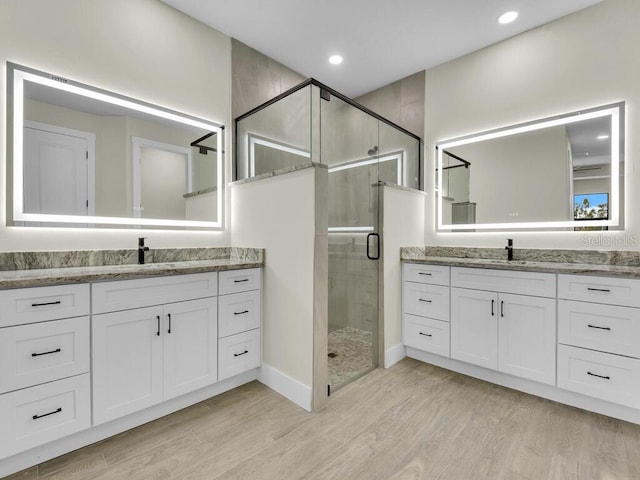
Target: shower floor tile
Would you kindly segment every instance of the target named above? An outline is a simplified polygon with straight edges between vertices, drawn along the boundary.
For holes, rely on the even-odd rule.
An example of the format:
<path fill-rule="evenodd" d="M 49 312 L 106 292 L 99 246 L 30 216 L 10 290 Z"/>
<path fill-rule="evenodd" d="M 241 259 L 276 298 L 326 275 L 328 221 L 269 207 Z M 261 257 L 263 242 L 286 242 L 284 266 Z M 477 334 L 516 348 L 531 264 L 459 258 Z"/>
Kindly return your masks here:
<path fill-rule="evenodd" d="M 341 385 L 369 369 L 373 367 L 372 356 L 372 333 L 362 330 L 350 327 L 345 327 L 328 333 L 328 350 L 329 354 L 328 363 L 328 372 L 329 382 L 333 389 Z"/>

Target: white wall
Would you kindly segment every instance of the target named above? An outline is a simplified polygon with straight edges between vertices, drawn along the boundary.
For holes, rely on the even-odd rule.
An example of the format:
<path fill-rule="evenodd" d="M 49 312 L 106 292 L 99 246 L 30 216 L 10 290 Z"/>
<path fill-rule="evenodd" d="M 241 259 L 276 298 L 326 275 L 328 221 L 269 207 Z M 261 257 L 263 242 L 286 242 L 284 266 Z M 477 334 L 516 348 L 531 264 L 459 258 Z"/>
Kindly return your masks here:
<path fill-rule="evenodd" d="M 404 350 L 402 346 L 402 331 L 401 314 L 402 310 L 400 247 L 420 245 L 424 234 L 422 221 L 425 215 L 427 197 L 423 192 L 415 191 L 407 191 L 391 187 L 384 187 L 383 194 L 383 261 L 384 297 L 384 336 L 385 366 L 389 366 L 404 356 Z"/>
<path fill-rule="evenodd" d="M 310 394 L 313 381 L 313 316 L 315 217 L 315 202 L 316 168 L 309 168 L 295 172 L 230 187 L 233 208 L 231 216 L 232 230 L 231 246 L 266 248 L 263 290 L 263 363 L 287 377 Z M 281 392 L 291 397 L 287 392 Z"/>
<path fill-rule="evenodd" d="M 640 154 L 640 144 L 636 139 L 640 118 L 637 106 L 640 101 L 640 18 L 640 3 L 636 0 L 609 0 L 430 70 L 426 71 L 425 186 L 433 196 L 434 143 L 445 139 L 622 100 L 627 101 L 626 118 L 626 204 L 630 206 L 640 204 L 640 173 L 635 167 L 635 160 Z M 586 235 L 598 237 L 592 248 L 640 249 L 633 241 L 640 233 L 640 217 L 630 208 L 625 220 L 625 231 L 600 233 L 571 232 L 557 233 L 509 233 L 515 240 L 516 247 L 541 248 L 584 248 Z M 506 233 L 478 234 L 436 234 L 433 207 L 427 210 L 425 244 L 496 247 L 505 244 Z"/>
<path fill-rule="evenodd" d="M 3 0 L 0 4 L 0 111 L 6 112 L 6 60 L 56 74 L 225 125 L 231 127 L 230 101 L 230 38 L 156 0 L 58 0 L 52 1 L 30 0 Z M 52 250 L 118 248 L 135 248 L 135 240 L 142 232 L 127 229 L 45 229 L 12 227 L 5 227 L 5 208 L 1 208 L 0 234 L 2 251 Z M 152 248 L 229 245 L 229 228 L 222 232 L 144 231 Z M 0 117 L 0 145 L 6 145 L 6 117 L 3 113 Z M 5 172 L 6 152 L 4 148 L 0 153 L 1 168 Z M 5 207 L 5 182 L 0 186 L 0 201 Z M 227 146 L 231 128 L 226 128 Z"/>

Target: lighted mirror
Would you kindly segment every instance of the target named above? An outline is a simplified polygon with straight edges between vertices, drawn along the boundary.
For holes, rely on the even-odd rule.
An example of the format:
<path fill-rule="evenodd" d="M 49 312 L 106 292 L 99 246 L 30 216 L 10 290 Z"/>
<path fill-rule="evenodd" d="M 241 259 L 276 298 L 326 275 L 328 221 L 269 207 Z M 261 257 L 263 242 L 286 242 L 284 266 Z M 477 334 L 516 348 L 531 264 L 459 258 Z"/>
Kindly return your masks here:
<path fill-rule="evenodd" d="M 12 171 L 8 194 L 14 224 L 28 226 L 98 226 L 121 225 L 144 228 L 220 228 L 222 223 L 223 149 L 223 128 L 217 124 L 92 87 L 64 78 L 13 64 L 7 64 L 12 104 L 10 116 L 12 129 L 10 153 Z"/>
<path fill-rule="evenodd" d="M 595 230 L 620 229 L 623 225 L 623 171 L 624 103 L 619 103 L 443 141 L 437 143 L 437 226 L 440 231 L 471 231 L 537 229 L 552 230 Z"/>

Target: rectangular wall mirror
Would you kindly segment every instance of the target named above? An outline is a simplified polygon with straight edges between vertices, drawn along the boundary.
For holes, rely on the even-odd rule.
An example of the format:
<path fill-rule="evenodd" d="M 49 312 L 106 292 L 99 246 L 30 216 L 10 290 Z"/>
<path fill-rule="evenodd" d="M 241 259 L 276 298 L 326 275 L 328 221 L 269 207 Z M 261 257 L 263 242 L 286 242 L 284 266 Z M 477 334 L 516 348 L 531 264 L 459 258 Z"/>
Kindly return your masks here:
<path fill-rule="evenodd" d="M 624 103 L 618 103 L 439 142 L 437 146 L 437 226 L 439 231 L 552 230 L 572 231 L 622 229 L 624 216 Z"/>
<path fill-rule="evenodd" d="M 11 109 L 8 116 L 12 140 L 8 157 L 12 159 L 7 192 L 13 224 L 25 226 L 54 226 L 99 227 L 123 225 L 142 228 L 212 229 L 222 227 L 223 155 L 223 127 L 217 124 L 19 65 L 8 63 L 8 80 Z"/>

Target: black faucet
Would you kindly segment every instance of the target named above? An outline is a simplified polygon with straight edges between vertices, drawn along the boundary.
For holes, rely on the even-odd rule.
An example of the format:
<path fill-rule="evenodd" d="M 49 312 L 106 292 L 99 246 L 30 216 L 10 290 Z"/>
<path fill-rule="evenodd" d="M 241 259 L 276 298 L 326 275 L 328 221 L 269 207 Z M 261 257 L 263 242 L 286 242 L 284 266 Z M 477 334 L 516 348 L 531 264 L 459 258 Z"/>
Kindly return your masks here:
<path fill-rule="evenodd" d="M 507 239 L 508 245 L 504 247 L 507 251 L 507 259 L 508 261 L 512 261 L 513 259 L 513 239 Z"/>
<path fill-rule="evenodd" d="M 145 251 L 149 251 L 149 247 L 144 245 L 144 242 L 146 237 L 139 237 L 138 240 L 138 264 L 142 265 L 145 264 Z"/>

